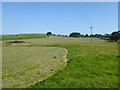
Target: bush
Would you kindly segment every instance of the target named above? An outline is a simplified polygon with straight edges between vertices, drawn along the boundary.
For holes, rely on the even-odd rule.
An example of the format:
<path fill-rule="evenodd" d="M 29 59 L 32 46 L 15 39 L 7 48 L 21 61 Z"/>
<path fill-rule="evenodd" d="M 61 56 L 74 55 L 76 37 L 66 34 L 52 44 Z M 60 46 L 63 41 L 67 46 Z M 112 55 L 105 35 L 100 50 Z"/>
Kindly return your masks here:
<path fill-rule="evenodd" d="M 110 34 L 112 35 L 110 35 L 109 39 L 113 41 L 117 41 L 120 40 L 120 31 L 115 32 L 117 31 L 114 32 Z"/>
<path fill-rule="evenodd" d="M 52 33 L 51 32 L 47 32 L 47 35 L 52 35 Z"/>
<path fill-rule="evenodd" d="M 69 37 L 80 37 L 82 35 L 78 32 L 72 32 L 74 33 L 70 33 Z"/>

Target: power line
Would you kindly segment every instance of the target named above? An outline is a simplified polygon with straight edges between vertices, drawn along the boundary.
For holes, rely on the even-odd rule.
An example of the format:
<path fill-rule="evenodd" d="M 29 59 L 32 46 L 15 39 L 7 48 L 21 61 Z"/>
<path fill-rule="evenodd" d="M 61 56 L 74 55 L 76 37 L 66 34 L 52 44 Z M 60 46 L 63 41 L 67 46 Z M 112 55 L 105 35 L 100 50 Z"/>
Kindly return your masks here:
<path fill-rule="evenodd" d="M 79 6 L 81 10 L 82 11 L 84 16 L 85 16 L 86 22 L 89 24 L 87 25 L 92 25 L 92 22 L 89 15 L 85 6 L 85 3 L 79 3 Z"/>
<path fill-rule="evenodd" d="M 93 25 L 92 20 L 91 20 L 89 15 L 85 7 L 84 3 L 80 2 L 79 3 L 75 3 L 77 7 L 78 11 L 79 12 L 81 13 L 79 13 L 83 20 L 83 22 L 87 23 L 85 24 L 89 26 Z M 92 42 L 92 31 L 93 27 L 89 27 L 91 30 L 91 44 Z"/>
<path fill-rule="evenodd" d="M 89 19 L 88 19 L 83 7 L 82 6 L 80 2 L 78 5 L 80 10 L 81 10 L 82 13 L 84 17 L 84 20 L 89 27 L 90 23 L 89 25 Z"/>
<path fill-rule="evenodd" d="M 88 22 L 86 22 L 86 20 L 85 20 L 85 14 L 83 12 L 82 8 L 79 6 L 79 4 L 77 3 L 74 4 L 74 5 L 79 15 L 81 16 L 81 19 L 82 19 L 83 23 L 84 23 L 88 25 Z M 75 5 L 76 4 L 76 5 Z"/>
<path fill-rule="evenodd" d="M 88 9 L 87 9 L 86 5 L 81 3 L 81 7 L 83 7 L 84 13 L 85 11 L 86 16 L 89 21 L 89 24 L 93 25 L 92 19 L 90 15 L 90 13 L 88 13 Z M 90 10 L 90 9 L 89 8 L 89 10 Z"/>

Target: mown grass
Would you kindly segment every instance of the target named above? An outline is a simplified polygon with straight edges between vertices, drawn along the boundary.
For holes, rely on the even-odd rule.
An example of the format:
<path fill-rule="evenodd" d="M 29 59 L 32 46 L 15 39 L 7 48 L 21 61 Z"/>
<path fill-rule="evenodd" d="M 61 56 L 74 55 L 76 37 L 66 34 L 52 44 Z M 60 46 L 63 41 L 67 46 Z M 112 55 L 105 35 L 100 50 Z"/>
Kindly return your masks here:
<path fill-rule="evenodd" d="M 2 70 L 2 87 L 5 88 L 24 88 L 36 83 L 37 82 L 41 81 L 51 76 L 66 66 L 66 57 L 67 51 L 65 49 L 61 48 L 51 47 L 53 48 L 47 47 L 3 47 L 3 53 Z"/>
<path fill-rule="evenodd" d="M 4 35 L 2 36 L 2 40 L 18 40 L 27 39 L 40 38 L 47 38 L 48 36 L 47 35 L 39 34 L 20 34 L 18 35 Z"/>
<path fill-rule="evenodd" d="M 68 60 L 69 60 L 67 65 L 64 70 L 63 70 L 59 72 L 55 75 L 44 81 L 34 84 L 36 85 L 29 86 L 32 88 L 117 88 L 118 86 L 118 55 L 117 44 L 110 44 L 112 45 L 107 44 L 103 44 L 97 45 L 99 44 L 93 44 L 92 46 L 89 44 L 79 44 L 81 45 L 75 44 L 71 45 L 63 44 L 55 44 L 57 45 L 53 45 L 53 46 L 66 48 L 68 51 Z"/>

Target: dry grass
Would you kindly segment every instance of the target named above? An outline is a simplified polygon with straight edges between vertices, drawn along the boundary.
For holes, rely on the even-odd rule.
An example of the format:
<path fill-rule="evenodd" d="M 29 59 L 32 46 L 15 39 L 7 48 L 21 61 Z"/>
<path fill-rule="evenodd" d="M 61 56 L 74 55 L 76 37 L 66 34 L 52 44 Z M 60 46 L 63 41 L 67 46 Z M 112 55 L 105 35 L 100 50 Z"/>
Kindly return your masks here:
<path fill-rule="evenodd" d="M 91 38 L 82 38 L 84 37 L 80 38 L 66 37 L 62 37 L 50 36 L 52 37 L 38 39 L 29 39 L 25 41 L 30 42 L 34 44 L 45 44 L 43 45 L 50 44 L 90 44 L 91 42 Z M 97 44 L 104 43 L 108 43 L 106 41 L 101 39 L 95 38 L 93 38 L 93 43 L 97 43 L 95 44 L 99 43 Z"/>
<path fill-rule="evenodd" d="M 43 80 L 53 75 L 56 71 L 60 70 L 65 66 L 67 61 L 66 60 L 67 51 L 66 50 L 62 48 L 44 47 L 3 47 L 3 73 L 2 71 L 3 88 L 24 87 L 30 86 L 31 85 L 35 83 Z M 57 58 L 54 58 L 55 57 Z"/>

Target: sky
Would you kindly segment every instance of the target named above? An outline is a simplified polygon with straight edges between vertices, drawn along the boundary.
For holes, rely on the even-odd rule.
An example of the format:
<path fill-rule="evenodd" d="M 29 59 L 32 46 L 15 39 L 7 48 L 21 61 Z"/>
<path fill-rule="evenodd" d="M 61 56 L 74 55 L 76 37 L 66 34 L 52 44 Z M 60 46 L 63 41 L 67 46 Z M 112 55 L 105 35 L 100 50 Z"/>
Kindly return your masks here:
<path fill-rule="evenodd" d="M 50 31 L 51 32 L 55 34 L 62 34 L 67 35 L 71 33 L 72 32 L 79 32 L 82 34 L 90 34 L 90 29 L 89 27 L 93 26 L 93 34 L 99 33 L 100 34 L 111 33 L 114 31 L 118 30 L 118 3 L 116 2 L 3 2 L 2 5 L 2 29 L 3 34 L 15 34 L 34 33 L 46 33 Z"/>

